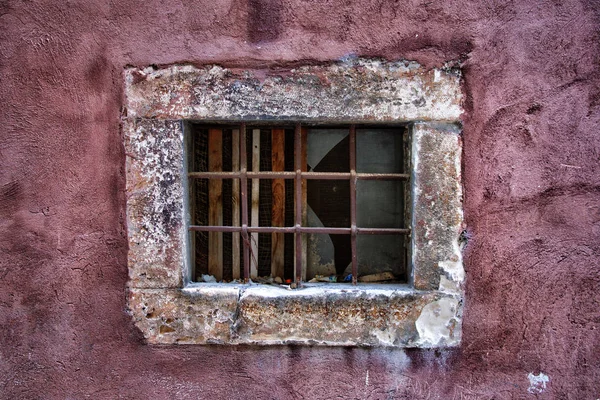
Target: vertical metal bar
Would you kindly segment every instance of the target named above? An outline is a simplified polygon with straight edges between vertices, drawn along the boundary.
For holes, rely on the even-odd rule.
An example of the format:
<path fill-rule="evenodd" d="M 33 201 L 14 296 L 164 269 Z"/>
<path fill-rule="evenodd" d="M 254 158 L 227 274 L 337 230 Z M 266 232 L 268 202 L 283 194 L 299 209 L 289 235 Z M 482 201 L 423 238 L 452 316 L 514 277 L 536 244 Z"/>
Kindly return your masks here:
<path fill-rule="evenodd" d="M 241 192 L 242 218 L 242 231 L 241 233 L 243 245 L 244 267 L 244 281 L 248 282 L 250 274 L 250 243 L 248 233 L 248 206 L 247 197 L 248 199 L 247 190 L 247 161 L 246 138 L 246 124 L 242 123 L 240 126 L 240 168 L 241 176 L 240 180 Z"/>
<path fill-rule="evenodd" d="M 240 180 L 235 177 L 232 181 L 232 226 L 236 227 L 240 227 Z M 232 235 L 232 278 L 236 280 L 240 279 L 240 238 L 241 236 L 239 232 L 234 232 Z M 232 129 L 232 172 L 237 172 L 239 175 L 240 165 L 240 138 L 239 129 Z"/>
<path fill-rule="evenodd" d="M 308 127 L 302 127 L 301 132 L 301 144 L 302 150 L 301 169 L 303 173 L 307 171 L 307 145 Z M 302 178 L 302 219 L 301 224 L 303 227 L 307 226 L 307 180 Z M 308 237 L 307 233 L 302 233 L 302 266 L 306 266 L 307 264 Z M 307 268 L 302 267 L 301 281 L 307 281 Z"/>
<path fill-rule="evenodd" d="M 352 281 L 353 285 L 357 285 L 357 280 L 358 270 L 356 240 L 357 235 L 356 220 L 356 184 L 357 180 L 356 175 L 356 126 L 352 124 L 349 131 L 350 171 L 351 175 L 350 180 L 350 184 L 351 232 L 351 246 L 352 268 Z"/>
<path fill-rule="evenodd" d="M 223 232 L 209 232 L 208 270 L 208 274 L 214 276 L 219 283 L 223 278 Z M 208 193 L 209 197 L 209 208 L 208 221 L 209 225 L 218 226 L 223 226 L 222 180 L 216 179 L 211 179 L 209 183 Z M 222 155 L 223 149 L 223 129 L 211 128 L 209 130 L 208 146 L 209 154 L 208 159 L 209 171 L 213 172 L 218 172 L 222 171 L 223 159 Z"/>
<path fill-rule="evenodd" d="M 259 203 L 260 197 L 259 193 L 260 189 L 260 180 L 255 178 L 256 179 L 252 179 L 251 188 L 251 203 L 250 226 L 255 227 L 259 226 Z M 250 254 L 251 258 L 250 277 L 252 279 L 258 277 L 258 260 L 259 238 L 259 233 L 252 233 L 251 236 Z M 253 172 L 258 172 L 260 169 L 260 129 L 252 129 L 252 166 L 251 168 Z"/>
<path fill-rule="evenodd" d="M 301 137 L 302 129 L 300 123 L 297 123 L 295 127 L 294 143 L 295 149 L 294 154 L 296 175 L 295 180 L 295 201 L 296 205 L 295 216 L 295 225 L 296 231 L 295 235 L 296 245 L 296 255 L 295 278 L 296 284 L 299 288 L 301 282 L 303 265 L 302 264 L 302 235 L 300 231 L 302 220 L 302 181 L 301 177 L 302 169 L 302 144 Z"/>

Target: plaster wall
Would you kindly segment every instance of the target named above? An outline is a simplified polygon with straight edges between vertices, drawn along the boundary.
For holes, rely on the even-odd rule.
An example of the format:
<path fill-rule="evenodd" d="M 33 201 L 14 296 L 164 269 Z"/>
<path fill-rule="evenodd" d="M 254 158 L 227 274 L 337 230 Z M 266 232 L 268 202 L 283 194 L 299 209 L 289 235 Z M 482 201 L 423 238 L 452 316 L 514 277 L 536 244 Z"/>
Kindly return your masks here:
<path fill-rule="evenodd" d="M 335 398 L 588 398 L 600 397 L 600 84 L 600 7 L 593 1 L 362 1 L 249 0 L 180 2 L 176 1 L 8 1 L 0 2 L 0 321 L 0 398 Z M 277 69 L 356 56 L 414 60 L 429 68 L 440 67 L 448 60 L 458 60 L 464 71 L 463 166 L 465 218 L 470 238 L 465 250 L 466 294 L 461 348 L 449 350 L 406 350 L 304 347 L 152 346 L 145 344 L 126 311 L 127 239 L 125 220 L 125 156 L 120 125 L 124 67 L 184 63 Z"/>

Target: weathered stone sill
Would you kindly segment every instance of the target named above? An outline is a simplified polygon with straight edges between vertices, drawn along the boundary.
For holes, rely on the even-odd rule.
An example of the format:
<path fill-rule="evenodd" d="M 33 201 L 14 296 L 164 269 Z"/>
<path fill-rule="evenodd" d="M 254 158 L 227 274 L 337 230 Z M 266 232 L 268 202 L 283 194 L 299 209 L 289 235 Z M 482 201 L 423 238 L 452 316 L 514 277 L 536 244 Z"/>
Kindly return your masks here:
<path fill-rule="evenodd" d="M 293 290 L 273 286 L 232 284 L 192 284 L 182 289 L 130 289 L 130 304 L 136 324 L 144 333 L 149 343 L 164 344 L 297 344 L 347 346 L 376 346 L 409 347 L 454 346 L 460 342 L 460 301 L 455 295 L 438 292 L 415 291 L 406 285 L 326 285 L 316 284 Z M 437 332 L 431 331 L 430 326 L 439 328 Z"/>

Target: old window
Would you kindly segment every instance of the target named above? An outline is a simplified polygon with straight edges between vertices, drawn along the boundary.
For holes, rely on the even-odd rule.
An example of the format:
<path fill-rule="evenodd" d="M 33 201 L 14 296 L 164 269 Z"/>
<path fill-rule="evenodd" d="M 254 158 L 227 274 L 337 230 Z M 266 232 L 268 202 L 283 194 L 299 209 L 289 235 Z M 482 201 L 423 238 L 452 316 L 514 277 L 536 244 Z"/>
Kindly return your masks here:
<path fill-rule="evenodd" d="M 188 174 L 190 189 L 190 220 L 192 281 L 214 280 L 227 282 L 241 278 L 272 282 L 294 281 L 296 287 L 301 281 L 345 282 L 370 281 L 407 283 L 406 271 L 409 224 L 405 210 L 405 185 L 409 179 L 404 153 L 409 141 L 405 127 L 352 125 L 331 127 L 319 125 L 267 125 L 246 123 L 239 126 L 188 123 L 187 128 Z"/>
<path fill-rule="evenodd" d="M 459 72 L 452 70 L 424 70 L 414 63 L 352 60 L 285 70 L 235 70 L 217 66 L 132 69 L 126 71 L 126 103 L 123 127 L 127 166 L 127 213 L 129 244 L 129 307 L 136 325 L 150 343 L 305 344 L 411 347 L 451 346 L 460 344 L 464 274 L 458 238 L 462 228 L 462 190 L 460 176 L 461 137 L 460 132 L 461 97 Z M 272 285 L 199 282 L 198 275 L 218 275 L 226 281 L 236 278 L 239 264 L 239 275 L 279 275 L 283 265 L 283 277 L 308 281 L 320 272 L 343 277 L 390 271 L 393 281 L 385 285 L 364 282 L 328 284 L 304 283 L 295 291 Z M 255 142 L 259 148 L 256 169 L 252 157 Z M 265 262 L 251 263 L 262 251 Z M 239 207 L 228 201 L 239 193 Z M 331 237 L 351 239 L 336 244 Z M 335 231 L 317 233 L 321 226 Z M 243 168 L 245 154 L 246 174 L 237 175 Z M 355 200 L 349 186 L 356 184 Z M 360 244 L 363 237 L 374 241 Z M 240 201 L 246 188 L 246 202 Z"/>

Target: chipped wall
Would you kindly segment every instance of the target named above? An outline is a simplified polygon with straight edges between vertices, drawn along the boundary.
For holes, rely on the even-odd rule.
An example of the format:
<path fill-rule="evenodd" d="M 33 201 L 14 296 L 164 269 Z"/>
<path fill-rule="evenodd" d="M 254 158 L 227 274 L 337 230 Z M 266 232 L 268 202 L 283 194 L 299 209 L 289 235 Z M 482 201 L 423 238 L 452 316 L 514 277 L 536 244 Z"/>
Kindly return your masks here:
<path fill-rule="evenodd" d="M 131 2 L 108 3 L 87 1 L 56 3 L 8 1 L 0 5 L 1 100 L 0 181 L 0 310 L 1 398 L 173 398 L 329 398 L 339 395 L 360 398 L 597 398 L 600 390 L 600 322 L 598 318 L 600 284 L 599 147 L 599 10 L 596 1 L 473 1 L 441 2 L 313 1 Z M 146 344 L 126 311 L 127 258 L 125 181 L 126 157 L 120 125 L 124 67 L 173 64 L 218 65 L 234 68 L 277 69 L 356 57 L 415 60 L 427 68 L 442 67 L 448 60 L 459 60 L 464 71 L 463 164 L 466 227 L 464 259 L 467 302 L 464 307 L 462 345 L 454 350 L 406 350 L 280 346 L 265 348 L 250 346 L 154 346 Z"/>

